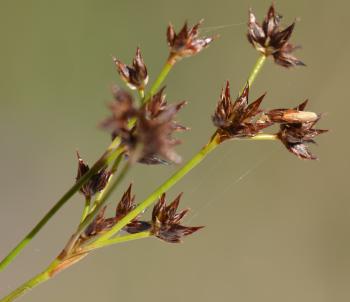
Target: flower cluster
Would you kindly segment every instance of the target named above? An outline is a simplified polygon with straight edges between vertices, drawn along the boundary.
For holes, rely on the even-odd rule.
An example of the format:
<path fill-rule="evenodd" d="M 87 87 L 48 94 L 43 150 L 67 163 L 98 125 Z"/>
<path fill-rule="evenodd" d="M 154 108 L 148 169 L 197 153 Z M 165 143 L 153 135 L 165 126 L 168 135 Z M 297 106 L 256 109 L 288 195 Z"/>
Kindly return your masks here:
<path fill-rule="evenodd" d="M 221 95 L 214 114 L 212 118 L 214 124 L 218 129 L 221 140 L 225 140 L 231 138 L 247 137 L 256 135 L 258 133 L 263 129 L 271 125 L 271 123 L 266 121 L 256 120 L 255 119 L 262 111 L 259 107 L 265 95 L 263 95 L 250 104 L 248 104 L 249 88 L 248 83 L 243 90 L 243 91 L 234 102 L 231 99 L 229 82 L 227 81 L 225 89 L 222 89 Z"/>
<path fill-rule="evenodd" d="M 142 58 L 140 48 L 137 48 L 136 54 L 132 62 L 132 66 L 128 66 L 121 62 L 117 58 L 113 57 L 113 62 L 114 60 L 117 70 L 121 77 L 130 89 L 144 89 L 148 82 L 148 77 L 147 68 Z"/>
<path fill-rule="evenodd" d="M 293 23 L 286 28 L 281 30 L 280 26 L 281 16 L 277 14 L 273 5 L 271 5 L 261 26 L 256 20 L 256 18 L 252 11 L 249 12 L 248 32 L 247 35 L 249 42 L 260 52 L 267 56 L 273 56 L 276 63 L 284 67 L 303 66 L 304 63 L 292 55 L 293 51 L 298 48 L 289 42 L 291 36 L 295 25 L 295 23 Z"/>
<path fill-rule="evenodd" d="M 181 102 L 169 105 L 165 100 L 164 89 L 162 89 L 149 100 L 149 102 L 138 108 L 134 105 L 133 98 L 128 92 L 115 88 L 114 91 L 114 100 L 110 106 L 112 116 L 102 122 L 101 127 L 111 132 L 113 138 L 120 136 L 126 149 L 126 155 L 131 156 L 137 152 L 137 158 L 139 162 L 149 164 L 170 163 L 168 162 L 180 163 L 181 157 L 175 152 L 174 147 L 180 143 L 180 141 L 172 137 L 173 132 L 187 130 L 187 128 L 179 124 L 174 120 L 177 113 L 187 102 Z M 130 120 L 136 120 L 135 126 L 130 127 Z"/>
<path fill-rule="evenodd" d="M 171 203 L 167 207 L 165 200 L 165 194 L 163 194 L 153 209 L 151 221 L 142 221 L 139 216 L 129 222 L 123 229 L 123 231 L 133 234 L 145 231 L 150 231 L 151 234 L 164 241 L 171 243 L 180 243 L 182 238 L 191 234 L 202 228 L 203 227 L 189 227 L 181 225 L 181 219 L 185 216 L 188 211 L 188 208 L 178 213 L 176 213 L 181 198 L 181 194 Z M 126 192 L 123 195 L 116 208 L 115 215 L 109 218 L 105 218 L 106 206 L 102 209 L 94 220 L 86 229 L 80 238 L 81 242 L 89 240 L 109 230 L 136 207 L 135 200 L 135 196 L 131 194 L 132 185 L 130 185 Z"/>
<path fill-rule="evenodd" d="M 224 90 L 222 90 L 221 95 L 212 119 L 215 126 L 221 142 L 229 139 L 250 137 L 257 136 L 262 130 L 275 124 L 280 124 L 280 129 L 276 136 L 286 147 L 288 150 L 300 158 L 313 160 L 318 158 L 310 152 L 306 145 L 309 143 L 314 143 L 314 138 L 318 135 L 327 131 L 313 128 L 315 124 L 319 121 L 321 115 L 304 110 L 306 106 L 307 100 L 295 108 L 289 109 L 275 109 L 267 111 L 260 109 L 260 105 L 265 95 L 263 95 L 249 105 L 248 101 L 249 90 L 248 83 L 234 103 L 231 99 L 228 81 Z"/>
<path fill-rule="evenodd" d="M 189 29 L 186 21 L 184 25 L 180 31 L 176 35 L 173 25 L 169 24 L 167 31 L 167 40 L 170 50 L 170 55 L 169 57 L 172 62 L 175 62 L 180 59 L 185 57 L 192 56 L 198 53 L 208 46 L 214 39 L 214 37 L 210 37 L 198 38 L 199 28 L 203 21 L 201 20 Z"/>
<path fill-rule="evenodd" d="M 111 174 L 110 173 L 106 168 L 104 168 L 94 175 L 81 187 L 80 192 L 84 195 L 86 199 L 89 199 L 94 195 L 100 191 L 103 190 L 106 185 Z M 78 163 L 78 169 L 77 173 L 76 180 L 77 181 L 86 173 L 90 170 L 89 166 L 83 161 L 78 152 L 77 151 Z"/>
<path fill-rule="evenodd" d="M 327 132 L 328 130 L 312 128 L 319 120 L 321 116 L 313 112 L 304 111 L 308 101 L 306 101 L 295 108 L 291 109 L 282 109 L 272 110 L 266 113 L 266 116 L 272 121 L 280 123 L 280 130 L 277 134 L 277 136 L 290 152 L 302 159 L 314 160 L 318 158 L 308 150 L 307 144 L 315 143 L 314 138 L 318 135 Z"/>
<path fill-rule="evenodd" d="M 166 205 L 166 195 L 162 193 L 162 195 L 156 204 L 153 209 L 152 216 L 152 222 L 151 233 L 160 239 L 170 243 L 176 243 L 181 242 L 182 237 L 187 236 L 197 231 L 204 227 L 200 226 L 196 227 L 192 227 L 184 226 L 180 224 L 182 218 L 188 213 L 189 209 L 182 210 L 181 212 L 177 213 L 177 211 L 182 194 L 179 194 L 175 199 L 175 200 L 168 205 Z"/>

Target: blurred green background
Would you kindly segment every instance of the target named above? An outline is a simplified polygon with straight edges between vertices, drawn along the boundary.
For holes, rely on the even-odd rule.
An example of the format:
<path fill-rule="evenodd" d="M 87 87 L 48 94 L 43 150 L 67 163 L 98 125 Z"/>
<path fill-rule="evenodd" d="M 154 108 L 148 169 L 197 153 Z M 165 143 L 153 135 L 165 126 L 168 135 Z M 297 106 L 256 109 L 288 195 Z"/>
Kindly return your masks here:
<path fill-rule="evenodd" d="M 230 142 L 223 145 L 195 170 L 169 192 L 169 199 L 184 190 L 182 207 L 191 206 L 192 212 L 185 222 L 192 225 L 205 225 L 206 229 L 186 239 L 184 244 L 170 245 L 154 239 L 128 243 L 98 251 L 52 280 L 26 295 L 22 301 L 180 301 L 341 302 L 350 300 L 350 233 L 348 112 L 349 108 L 349 45 L 347 23 L 350 5 L 348 1 L 275 1 L 277 11 L 284 15 L 284 25 L 298 19 L 292 42 L 304 46 L 297 54 L 309 67 L 287 70 L 268 62 L 252 88 L 251 100 L 266 91 L 265 108 L 294 106 L 307 98 L 311 99 L 309 110 L 327 113 L 319 125 L 332 131 L 317 138 L 319 145 L 311 148 L 321 159 L 312 163 L 299 160 L 284 149 L 281 144 L 272 142 Z M 248 7 L 253 7 L 260 21 L 271 2 L 263 0 L 211 1 L 96 1 L 86 0 L 62 1 L 0 0 L 0 86 L 0 162 L 1 168 L 0 257 L 4 256 L 27 232 L 73 182 L 76 172 L 76 149 L 90 163 L 100 155 L 109 142 L 109 136 L 95 127 L 108 113 L 106 105 L 111 99 L 110 86 L 115 83 L 122 85 L 112 64 L 111 55 L 115 55 L 126 63 L 130 62 L 137 46 L 141 47 L 152 82 L 167 56 L 165 29 L 170 20 L 178 29 L 186 19 L 192 23 L 204 17 L 203 35 L 220 34 L 221 38 L 198 56 L 180 62 L 167 79 L 167 96 L 170 101 L 188 99 L 189 103 L 179 117 L 182 123 L 191 127 L 191 131 L 180 136 L 185 143 L 177 149 L 186 161 L 207 141 L 213 130 L 210 118 L 225 80 L 229 79 L 234 93 L 241 87 L 258 56 L 245 39 Z M 0 290 L 1 296 L 44 268 L 60 250 L 75 228 L 83 203 L 81 196 L 75 196 L 45 228 L 5 272 L 0 273 Z M 171 166 L 137 166 L 123 185 L 123 189 L 133 180 L 138 202 L 178 168 Z M 122 194 L 120 189 L 114 196 L 115 200 Z"/>

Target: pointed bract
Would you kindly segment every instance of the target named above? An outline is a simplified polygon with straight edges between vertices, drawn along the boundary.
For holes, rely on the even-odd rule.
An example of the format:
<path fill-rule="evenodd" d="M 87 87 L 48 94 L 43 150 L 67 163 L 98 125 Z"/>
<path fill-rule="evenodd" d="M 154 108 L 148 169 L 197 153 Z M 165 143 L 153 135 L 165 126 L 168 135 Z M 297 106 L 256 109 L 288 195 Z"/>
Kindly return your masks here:
<path fill-rule="evenodd" d="M 181 225 L 181 220 L 187 213 L 189 209 L 182 210 L 178 214 L 177 211 L 182 194 L 178 195 L 173 202 L 166 206 L 166 197 L 164 192 L 156 204 L 153 209 L 152 216 L 152 222 L 151 231 L 153 235 L 164 241 L 171 243 L 177 243 L 181 242 L 182 238 L 191 234 L 204 227 L 189 227 Z"/>
<path fill-rule="evenodd" d="M 80 192 L 84 195 L 86 199 L 89 199 L 98 192 L 102 190 L 103 190 L 107 183 L 110 176 L 110 172 L 109 172 L 104 168 L 94 175 L 81 187 Z M 78 169 L 77 173 L 76 180 L 77 181 L 85 174 L 90 170 L 89 166 L 83 161 L 78 152 L 77 151 L 78 163 Z"/>
<path fill-rule="evenodd" d="M 145 66 L 141 53 L 140 48 L 137 48 L 136 53 L 131 66 L 126 65 L 114 57 L 113 56 L 113 60 L 121 77 L 131 89 L 144 89 L 147 84 L 148 80 L 148 76 L 146 64 Z"/>
<path fill-rule="evenodd" d="M 187 21 L 177 35 L 175 32 L 174 28 L 170 23 L 167 29 L 167 41 L 170 48 L 170 58 L 175 61 L 185 57 L 191 56 L 197 54 L 209 45 L 213 41 L 213 37 L 198 38 L 200 24 L 204 21 L 201 20 L 191 28 L 188 28 Z"/>
<path fill-rule="evenodd" d="M 256 120 L 256 118 L 262 111 L 259 107 L 265 95 L 263 95 L 248 106 L 249 87 L 248 83 L 239 97 L 234 102 L 231 100 L 229 82 L 227 82 L 225 89 L 223 89 L 215 112 L 212 118 L 214 124 L 218 129 L 221 141 L 228 139 L 237 137 L 240 138 L 253 136 L 257 134 L 263 129 L 273 124 L 270 121 Z"/>

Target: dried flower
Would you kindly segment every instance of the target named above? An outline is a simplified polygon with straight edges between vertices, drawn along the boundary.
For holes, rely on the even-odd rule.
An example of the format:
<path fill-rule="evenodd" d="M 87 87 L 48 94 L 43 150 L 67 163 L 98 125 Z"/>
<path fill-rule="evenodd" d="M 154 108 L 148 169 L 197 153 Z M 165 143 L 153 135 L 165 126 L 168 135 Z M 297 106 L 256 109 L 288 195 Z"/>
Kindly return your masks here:
<path fill-rule="evenodd" d="M 176 34 L 173 25 L 169 24 L 167 31 L 167 41 L 170 48 L 170 57 L 174 62 L 179 59 L 197 54 L 205 48 L 212 42 L 214 38 L 212 37 L 198 38 L 199 27 L 203 21 L 202 20 L 189 29 L 186 21 L 184 25 L 178 34 Z"/>
<path fill-rule="evenodd" d="M 265 95 L 265 94 L 249 105 L 248 104 L 249 87 L 248 83 L 239 97 L 233 103 L 231 99 L 229 83 L 228 81 L 224 90 L 223 88 L 221 94 L 215 113 L 212 118 L 214 125 L 218 128 L 218 132 L 222 141 L 228 139 L 236 137 L 247 137 L 256 135 L 261 130 L 271 125 L 271 122 L 260 120 L 254 121 L 255 117 L 263 111 L 259 107 Z"/>
<path fill-rule="evenodd" d="M 109 104 L 109 108 L 113 115 L 102 122 L 100 126 L 104 129 L 110 131 L 113 139 L 117 136 L 120 136 L 121 138 L 128 139 L 130 135 L 130 130 L 128 126 L 129 120 L 137 115 L 137 110 L 133 104 L 133 97 L 126 91 L 114 86 L 113 91 L 114 101 Z"/>
<path fill-rule="evenodd" d="M 293 23 L 283 30 L 280 27 L 281 16 L 275 13 L 274 5 L 271 5 L 263 22 L 262 26 L 256 22 L 256 18 L 250 9 L 249 15 L 248 30 L 247 36 L 250 43 L 260 52 L 267 56 L 272 55 L 276 63 L 285 67 L 302 66 L 305 64 L 291 54 L 297 47 L 288 42 L 292 34 L 295 24 Z"/>
<path fill-rule="evenodd" d="M 81 187 L 80 191 L 85 197 L 85 198 L 89 199 L 98 192 L 102 190 L 103 190 L 107 183 L 110 176 L 110 172 L 109 172 L 104 168 L 94 175 Z M 76 182 L 77 181 L 86 173 L 90 170 L 89 166 L 83 161 L 78 152 L 77 151 L 78 163 L 78 170 L 76 178 Z"/>
<path fill-rule="evenodd" d="M 180 224 L 181 220 L 187 213 L 189 209 L 182 210 L 181 212 L 177 213 L 176 214 L 182 194 L 178 195 L 173 202 L 166 206 L 165 194 L 162 195 L 156 205 L 154 206 L 152 214 L 152 225 L 151 230 L 152 234 L 164 241 L 171 243 L 179 243 L 183 237 L 187 236 L 197 231 L 204 227 L 187 227 Z"/>
<path fill-rule="evenodd" d="M 173 132 L 186 130 L 189 129 L 177 123 L 174 119 L 177 113 L 187 102 L 180 102 L 174 105 L 168 105 L 163 94 L 164 87 L 158 93 L 152 96 L 148 103 L 138 109 L 134 107 L 132 95 L 120 89 L 116 89 L 114 93 L 115 100 L 110 106 L 113 115 L 101 123 L 101 127 L 112 132 L 112 137 L 120 136 L 124 145 L 126 146 L 126 155 L 132 155 L 138 150 L 137 158 L 139 162 L 149 164 L 156 164 L 173 162 L 178 164 L 182 158 L 174 151 L 174 147 L 180 143 L 180 141 L 171 137 Z M 130 129 L 129 122 L 131 118 L 136 118 L 136 125 Z"/>
<path fill-rule="evenodd" d="M 149 116 L 149 112 L 145 107 L 141 108 L 139 118 L 134 132 L 133 141 L 133 149 L 137 148 L 137 145 L 141 145 L 142 149 L 140 153 L 139 161 L 148 164 L 153 164 L 169 162 L 180 163 L 182 158 L 175 152 L 174 147 L 182 142 L 179 140 L 172 137 L 172 133 L 176 131 L 186 129 L 186 128 L 178 125 L 174 120 L 174 118 L 177 113 L 186 103 L 181 101 L 180 103 L 166 106 L 154 117 Z"/>
<path fill-rule="evenodd" d="M 113 59 L 116 65 L 118 71 L 121 77 L 131 89 L 143 89 L 147 85 L 148 79 L 148 75 L 146 66 L 141 55 L 140 48 L 137 48 L 135 56 L 132 63 L 132 66 L 128 66 L 118 60 L 114 56 Z"/>
<path fill-rule="evenodd" d="M 311 143 L 315 143 L 314 138 L 318 135 L 326 132 L 329 130 L 315 129 L 313 128 L 315 124 L 320 120 L 320 116 L 315 113 L 303 111 L 306 106 L 307 100 L 294 109 L 285 109 L 285 115 L 282 114 L 282 118 L 277 118 L 281 121 L 280 130 L 277 135 L 278 137 L 290 152 L 303 159 L 314 160 L 318 158 L 310 152 L 307 147 L 307 144 Z M 275 118 L 270 112 L 270 117 Z M 291 116 L 287 113 L 292 112 Z M 287 119 L 285 116 L 287 114 Z"/>

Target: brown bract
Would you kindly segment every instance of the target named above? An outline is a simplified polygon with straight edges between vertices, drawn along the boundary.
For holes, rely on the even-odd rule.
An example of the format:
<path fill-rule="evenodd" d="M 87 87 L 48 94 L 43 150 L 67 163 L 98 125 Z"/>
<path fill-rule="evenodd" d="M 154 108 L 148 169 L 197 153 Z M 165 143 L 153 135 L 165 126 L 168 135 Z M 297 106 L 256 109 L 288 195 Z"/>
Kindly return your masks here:
<path fill-rule="evenodd" d="M 203 21 L 203 19 L 189 29 L 186 21 L 184 25 L 177 35 L 176 35 L 173 25 L 169 24 L 167 31 L 167 41 L 170 48 L 170 57 L 173 63 L 179 59 L 197 54 L 205 48 L 213 41 L 214 37 L 210 37 L 198 38 L 199 31 L 199 27 Z"/>
<path fill-rule="evenodd" d="M 293 31 L 295 24 L 294 22 L 285 29 L 281 29 L 280 22 L 282 17 L 276 13 L 274 5 L 271 5 L 261 26 L 256 20 L 256 18 L 251 9 L 249 13 L 248 31 L 247 36 L 250 43 L 260 52 L 267 56 L 272 55 L 276 63 L 284 67 L 303 66 L 304 63 L 291 54 L 297 47 L 292 45 L 289 41 Z"/>
<path fill-rule="evenodd" d="M 314 138 L 318 135 L 326 132 L 329 130 L 315 129 L 314 126 L 322 116 L 316 114 L 316 113 L 304 111 L 307 101 L 305 101 L 297 107 L 293 109 L 279 109 L 279 113 L 277 118 L 281 124 L 280 126 L 280 130 L 277 135 L 278 137 L 290 152 L 302 159 L 314 160 L 318 158 L 310 152 L 307 146 L 310 143 L 315 143 Z M 266 113 L 271 119 L 276 119 L 276 115 L 274 111 Z"/>
<path fill-rule="evenodd" d="M 117 223 L 128 214 L 136 207 L 135 201 L 135 196 L 131 194 L 132 185 L 130 184 L 127 190 L 123 195 L 116 208 L 115 216 L 109 218 L 105 218 L 106 207 L 103 207 L 92 223 L 89 225 L 81 237 L 83 241 L 104 233 L 109 230 Z M 144 221 L 140 221 L 137 216 L 125 226 L 123 230 L 129 233 L 136 233 L 144 231 L 150 228 L 150 224 Z"/>
<path fill-rule="evenodd" d="M 189 227 L 181 225 L 181 220 L 187 213 L 189 209 L 182 210 L 178 214 L 177 211 L 182 194 L 178 195 L 173 202 L 166 206 L 166 195 L 163 193 L 156 205 L 154 206 L 152 214 L 152 222 L 151 231 L 153 235 L 164 241 L 171 243 L 177 243 L 181 242 L 182 238 L 191 234 L 204 227 Z"/>
<path fill-rule="evenodd" d="M 137 48 L 136 54 L 134 58 L 131 66 L 126 65 L 120 61 L 113 57 L 115 63 L 118 71 L 121 77 L 131 89 L 143 89 L 147 85 L 148 79 L 148 75 L 146 66 L 144 63 L 141 53 L 140 48 Z"/>
<path fill-rule="evenodd" d="M 248 105 L 249 85 L 247 84 L 239 97 L 233 102 L 231 99 L 229 83 L 227 81 L 225 89 L 222 89 L 221 95 L 214 114 L 212 118 L 214 124 L 218 129 L 221 141 L 228 139 L 237 137 L 240 138 L 253 136 L 257 134 L 263 129 L 271 125 L 270 121 L 256 120 L 256 118 L 262 111 L 259 107 L 265 95 L 263 95 L 252 103 Z"/>
<path fill-rule="evenodd" d="M 97 173 L 90 178 L 81 188 L 80 191 L 85 197 L 85 198 L 89 199 L 98 192 L 102 190 L 103 190 L 107 183 L 110 176 L 110 172 L 105 169 L 102 169 Z M 86 173 L 90 170 L 89 166 L 83 161 L 78 152 L 77 151 L 78 163 L 78 169 L 77 173 L 76 180 L 77 181 Z"/>

